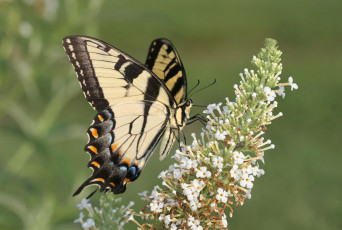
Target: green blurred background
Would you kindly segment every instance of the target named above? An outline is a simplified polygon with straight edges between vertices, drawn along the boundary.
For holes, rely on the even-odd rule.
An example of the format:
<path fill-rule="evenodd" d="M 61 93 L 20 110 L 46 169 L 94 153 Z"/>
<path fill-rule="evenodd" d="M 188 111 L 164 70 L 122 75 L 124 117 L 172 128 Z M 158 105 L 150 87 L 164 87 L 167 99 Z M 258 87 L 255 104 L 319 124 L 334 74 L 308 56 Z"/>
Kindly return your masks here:
<path fill-rule="evenodd" d="M 177 47 L 186 69 L 190 88 L 200 79 L 203 85 L 217 78 L 217 84 L 191 98 L 197 103 L 205 105 L 221 101 L 227 96 L 233 97 L 232 85 L 239 82 L 238 74 L 246 67 L 251 68 L 250 60 L 264 44 L 264 39 L 268 36 L 277 40 L 283 53 L 283 82 L 292 74 L 300 89 L 291 93 L 288 89 L 285 100 L 279 99 L 278 110 L 285 114 L 270 126 L 266 136 L 276 145 L 275 149 L 266 153 L 265 175 L 256 180 L 251 198 L 244 206 L 236 208 L 233 218 L 229 220 L 229 228 L 233 230 L 246 229 L 342 229 L 342 153 L 341 149 L 342 113 L 342 0 L 298 0 L 276 1 L 267 0 L 223 1 L 177 0 L 173 1 L 141 0 L 122 1 L 48 0 L 0 0 L 0 149 L 1 154 L 0 179 L 0 229 L 54 229 L 81 229 L 80 225 L 72 223 L 79 213 L 75 205 L 93 189 L 88 190 L 76 198 L 70 196 L 75 190 L 92 172 L 86 166 L 89 156 L 82 150 L 87 141 L 86 131 L 95 113 L 84 99 L 72 67 L 61 45 L 62 38 L 67 35 L 79 34 L 97 37 L 118 47 L 144 63 L 151 40 L 160 37 L 169 38 Z M 150 161 L 138 181 L 129 185 L 125 194 L 121 195 L 125 203 L 131 200 L 136 201 L 137 210 L 143 206 L 136 194 L 144 190 L 150 190 L 161 181 L 156 176 L 173 162 L 170 157 L 160 163 L 156 154 Z M 188 134 L 200 130 L 200 125 L 191 125 L 185 129 Z M 126 229 L 135 229 L 134 224 Z M 92 200 L 98 200 L 98 193 Z"/>

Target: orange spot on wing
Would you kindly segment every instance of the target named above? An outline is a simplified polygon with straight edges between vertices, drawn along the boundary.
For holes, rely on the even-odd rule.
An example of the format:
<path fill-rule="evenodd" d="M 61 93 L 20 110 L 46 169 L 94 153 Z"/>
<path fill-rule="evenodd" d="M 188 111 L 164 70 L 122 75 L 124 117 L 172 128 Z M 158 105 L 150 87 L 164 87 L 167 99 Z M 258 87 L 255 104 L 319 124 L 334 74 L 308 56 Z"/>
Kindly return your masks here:
<path fill-rule="evenodd" d="M 111 149 L 113 153 L 115 152 L 119 145 L 119 143 L 117 142 L 111 145 Z"/>
<path fill-rule="evenodd" d="M 86 147 L 88 148 L 93 152 L 96 154 L 98 154 L 98 152 L 97 148 L 91 145 L 91 146 Z"/>
<path fill-rule="evenodd" d="M 98 119 L 102 122 L 104 121 L 104 118 L 100 115 L 98 115 Z"/>
<path fill-rule="evenodd" d="M 130 160 L 127 158 L 126 158 L 121 162 L 128 164 L 126 165 L 130 165 Z"/>
<path fill-rule="evenodd" d="M 97 129 L 93 128 L 90 129 L 92 135 L 94 138 L 98 138 L 98 134 Z"/>
<path fill-rule="evenodd" d="M 109 184 L 114 187 L 115 187 L 115 184 L 112 182 L 109 183 Z"/>
<path fill-rule="evenodd" d="M 131 183 L 131 181 L 127 178 L 125 178 L 123 182 L 124 184 L 129 183 Z"/>
<path fill-rule="evenodd" d="M 90 182 L 102 182 L 106 181 L 102 178 L 97 178 L 95 179 L 94 179 Z"/>
<path fill-rule="evenodd" d="M 94 161 L 91 163 L 91 164 L 98 168 L 100 167 L 100 164 L 98 162 Z"/>

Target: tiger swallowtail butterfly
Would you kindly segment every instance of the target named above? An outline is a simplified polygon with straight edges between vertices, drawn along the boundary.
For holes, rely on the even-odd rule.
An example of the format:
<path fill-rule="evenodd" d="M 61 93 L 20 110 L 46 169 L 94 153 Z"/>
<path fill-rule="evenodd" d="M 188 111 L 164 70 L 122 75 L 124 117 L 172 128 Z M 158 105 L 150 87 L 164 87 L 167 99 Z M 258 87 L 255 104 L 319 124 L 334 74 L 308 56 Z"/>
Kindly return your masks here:
<path fill-rule="evenodd" d="M 93 173 L 76 191 L 74 195 L 79 194 L 86 186 L 94 184 L 98 185 L 101 191 L 110 191 L 116 194 L 125 192 L 127 184 L 138 178 L 159 141 L 161 140 L 160 151 L 160 160 L 164 159 L 170 151 L 175 140 L 189 119 L 189 113 L 193 102 L 187 98 L 187 83 L 185 71 L 180 58 L 173 44 L 168 39 L 156 39 L 151 44 L 145 65 L 118 49 L 100 40 L 85 36 L 68 36 L 63 39 L 63 46 L 76 72 L 82 90 L 88 102 L 98 112 L 87 132 L 89 140 L 84 149 L 92 156 L 87 166 L 93 169 Z"/>

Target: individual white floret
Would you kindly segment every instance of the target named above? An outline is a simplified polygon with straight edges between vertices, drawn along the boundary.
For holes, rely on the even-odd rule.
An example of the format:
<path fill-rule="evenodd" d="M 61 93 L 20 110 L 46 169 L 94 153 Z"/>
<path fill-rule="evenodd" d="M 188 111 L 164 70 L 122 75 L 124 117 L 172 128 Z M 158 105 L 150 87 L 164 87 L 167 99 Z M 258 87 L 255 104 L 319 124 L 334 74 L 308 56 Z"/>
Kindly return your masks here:
<path fill-rule="evenodd" d="M 209 177 L 211 176 L 211 172 L 207 170 L 207 167 L 200 167 L 200 171 L 199 169 L 197 173 L 196 172 L 196 177 L 199 178 L 204 178 Z"/>
<path fill-rule="evenodd" d="M 298 85 L 297 84 L 293 82 L 293 79 L 291 75 L 288 79 L 289 83 L 291 87 L 291 91 L 294 89 L 298 89 Z"/>
<path fill-rule="evenodd" d="M 273 101 L 275 99 L 276 95 L 274 91 L 270 89 L 272 88 L 269 87 L 265 87 L 264 90 L 264 92 L 268 101 Z"/>
<path fill-rule="evenodd" d="M 216 198 L 217 200 L 223 202 L 223 203 L 227 203 L 228 199 L 228 192 L 227 192 L 221 188 L 218 188 Z"/>

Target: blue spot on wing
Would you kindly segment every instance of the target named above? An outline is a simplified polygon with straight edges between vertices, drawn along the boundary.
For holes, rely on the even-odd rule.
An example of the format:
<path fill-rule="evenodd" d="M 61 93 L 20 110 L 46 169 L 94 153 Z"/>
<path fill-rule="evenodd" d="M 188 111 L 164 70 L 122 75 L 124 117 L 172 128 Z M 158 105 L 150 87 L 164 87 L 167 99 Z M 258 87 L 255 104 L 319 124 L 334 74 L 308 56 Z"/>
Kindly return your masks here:
<path fill-rule="evenodd" d="M 120 166 L 119 169 L 123 171 L 127 171 L 128 170 L 127 166 Z"/>

